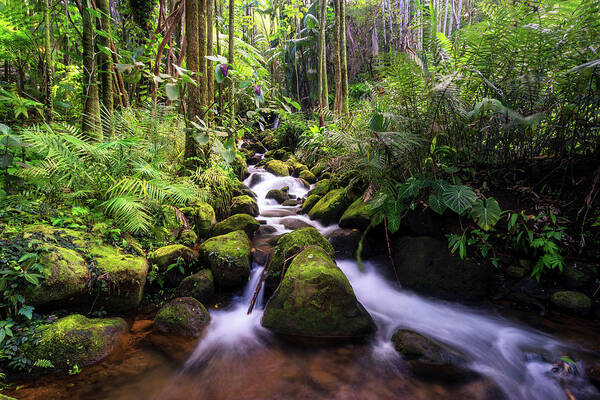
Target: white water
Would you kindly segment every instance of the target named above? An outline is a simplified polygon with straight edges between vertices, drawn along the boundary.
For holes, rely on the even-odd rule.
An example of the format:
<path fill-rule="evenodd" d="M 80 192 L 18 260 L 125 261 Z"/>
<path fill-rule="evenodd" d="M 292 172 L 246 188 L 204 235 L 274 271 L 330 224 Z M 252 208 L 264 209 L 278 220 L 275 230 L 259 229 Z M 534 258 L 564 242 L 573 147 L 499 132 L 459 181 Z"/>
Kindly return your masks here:
<path fill-rule="evenodd" d="M 436 339 L 460 351 L 469 358 L 470 368 L 492 379 L 510 399 L 566 399 L 565 391 L 555 374 L 551 372 L 552 364 L 542 359 L 554 361 L 559 359 L 566 347 L 551 337 L 482 311 L 456 304 L 428 299 L 400 288 L 386 280 L 377 269 L 385 267 L 368 261 L 364 263 L 365 272 L 360 272 L 355 260 L 336 260 L 337 264 L 347 276 L 359 300 L 376 321 L 378 331 L 372 343 L 374 361 L 391 362 L 401 362 L 390 341 L 393 332 L 399 328 L 406 328 Z M 186 364 L 188 368 L 207 359 L 218 352 L 246 353 L 251 349 L 264 345 L 269 333 L 259 324 L 263 313 L 262 290 L 252 315 L 245 314 L 263 268 L 255 264 L 243 296 L 235 299 L 230 309 L 211 312 L 212 320 L 207 332 Z M 256 193 L 261 214 L 293 208 L 280 206 L 275 201 L 264 198 L 269 190 L 289 186 L 289 193 L 302 198 L 308 190 L 297 179 L 290 177 L 277 177 L 265 171 L 250 167 L 251 176 L 245 181 L 248 185 L 254 180 L 251 189 Z M 293 216 L 309 223 L 323 233 L 335 230 L 337 226 L 324 227 L 302 215 Z M 277 222 L 283 217 L 261 217 L 270 225 L 274 226 L 279 234 L 289 231 Z M 569 377 L 569 385 L 581 387 L 584 378 Z M 588 385 L 584 389 L 586 396 L 593 396 L 597 392 Z"/>

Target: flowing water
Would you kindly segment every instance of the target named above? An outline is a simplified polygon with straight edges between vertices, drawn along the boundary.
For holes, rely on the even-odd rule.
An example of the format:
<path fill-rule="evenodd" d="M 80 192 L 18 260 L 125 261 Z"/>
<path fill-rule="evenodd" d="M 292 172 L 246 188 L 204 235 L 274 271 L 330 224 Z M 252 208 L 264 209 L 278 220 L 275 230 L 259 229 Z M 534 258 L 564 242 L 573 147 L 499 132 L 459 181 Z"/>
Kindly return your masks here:
<path fill-rule="evenodd" d="M 94 399 L 204 399 L 208 400 L 231 399 L 542 399 L 567 399 L 567 389 L 578 399 L 600 399 L 597 391 L 581 376 L 562 376 L 552 371 L 553 362 L 574 349 L 547 335 L 498 316 L 489 310 L 479 310 L 452 303 L 429 299 L 401 288 L 384 277 L 382 271 L 388 268 L 383 262 L 366 261 L 361 273 L 355 260 L 335 260 L 348 278 L 358 299 L 374 318 L 379 330 L 369 343 L 320 348 L 305 348 L 284 343 L 260 326 L 265 301 L 261 290 L 252 313 L 248 316 L 247 311 L 264 266 L 254 263 L 249 281 L 243 292 L 226 309 L 212 309 L 210 325 L 183 366 L 157 361 L 136 373 L 129 372 L 119 380 L 99 379 L 79 398 Z M 397 328 L 407 328 L 442 342 L 464 354 L 468 360 L 468 368 L 478 373 L 475 378 L 454 382 L 416 379 L 389 341 Z M 305 196 L 308 190 L 299 180 L 291 177 L 277 177 L 263 170 L 249 167 L 250 176 L 244 181 L 257 195 L 262 220 L 275 231 L 268 234 L 259 234 L 254 240 L 254 245 L 259 246 L 269 237 L 290 231 L 281 220 L 293 218 L 313 226 L 324 234 L 335 230 L 338 226 L 324 226 L 297 213 L 298 207 L 284 207 L 265 197 L 268 191 L 288 186 L 290 194 L 299 198 Z"/>

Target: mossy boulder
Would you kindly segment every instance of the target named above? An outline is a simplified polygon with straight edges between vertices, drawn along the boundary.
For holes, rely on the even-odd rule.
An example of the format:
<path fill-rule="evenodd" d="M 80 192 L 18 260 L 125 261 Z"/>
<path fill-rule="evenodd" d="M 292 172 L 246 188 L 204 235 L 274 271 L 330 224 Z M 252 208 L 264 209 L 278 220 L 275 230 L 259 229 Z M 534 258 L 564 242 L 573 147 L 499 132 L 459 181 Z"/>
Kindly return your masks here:
<path fill-rule="evenodd" d="M 158 248 L 149 254 L 148 259 L 151 264 L 158 266 L 160 272 L 165 272 L 169 266 L 176 263 L 181 259 L 185 265 L 190 265 L 196 262 L 197 256 L 191 248 L 180 244 L 174 244 Z"/>
<path fill-rule="evenodd" d="M 484 298 L 488 293 L 491 274 L 490 268 L 485 265 L 481 265 L 469 260 L 462 260 L 457 256 L 451 255 L 446 241 L 426 236 L 419 237 L 402 237 L 392 242 L 392 249 L 394 260 L 398 273 L 398 277 L 403 286 L 424 294 L 454 300 L 474 300 Z"/>
<path fill-rule="evenodd" d="M 199 249 L 199 255 L 201 260 L 213 273 L 216 284 L 225 288 L 233 288 L 241 286 L 247 282 L 250 272 L 251 247 L 249 239 L 245 232 L 241 230 L 238 230 L 227 234 L 214 237 L 202 243 Z"/>
<path fill-rule="evenodd" d="M 330 256 L 327 251 L 317 246 L 309 246 L 295 257 L 288 269 L 283 280 L 267 304 L 262 319 L 262 326 L 276 333 L 297 340 L 309 339 L 340 340 L 364 337 L 374 332 L 376 328 L 372 318 L 356 298 L 349 281 Z"/>
<path fill-rule="evenodd" d="M 279 203 L 280 204 L 284 202 L 289 199 L 289 196 L 287 192 L 280 189 L 273 189 L 268 191 L 265 197 L 268 199 L 273 199 Z"/>
<path fill-rule="evenodd" d="M 317 195 L 322 197 L 323 196 L 329 192 L 330 188 L 330 180 L 328 179 L 322 179 L 317 183 L 313 189 L 308 192 L 308 195 Z"/>
<path fill-rule="evenodd" d="M 179 242 L 185 246 L 190 247 L 194 247 L 198 240 L 198 238 L 197 234 L 194 231 L 189 229 L 184 229 L 180 234 L 179 238 Z"/>
<path fill-rule="evenodd" d="M 327 161 L 323 159 L 324 160 L 318 161 L 316 165 L 311 168 L 311 172 L 316 176 L 320 178 L 322 174 L 328 167 Z"/>
<path fill-rule="evenodd" d="M 260 227 L 260 223 L 252 216 L 248 214 L 236 214 L 216 224 L 213 228 L 211 232 L 211 236 L 217 236 L 222 235 L 238 230 L 243 230 L 250 238 Z"/>
<path fill-rule="evenodd" d="M 292 161 L 294 162 L 289 161 L 291 162 L 288 162 L 293 170 L 293 176 L 298 177 L 301 172 L 307 170 L 308 172 L 308 167 L 304 164 L 301 163 L 297 161 Z"/>
<path fill-rule="evenodd" d="M 265 157 L 270 158 L 272 158 L 276 160 L 286 161 L 290 158 L 290 154 L 288 150 L 287 151 L 285 147 L 280 149 L 276 149 L 270 150 L 269 151 L 265 153 Z"/>
<path fill-rule="evenodd" d="M 524 278 L 527 274 L 528 270 L 525 268 L 519 265 L 511 265 L 506 268 L 505 272 L 506 276 L 512 279 L 520 279 Z"/>
<path fill-rule="evenodd" d="M 337 189 L 330 191 L 317 202 L 311 209 L 308 214 L 311 219 L 319 220 L 325 224 L 337 223 L 340 217 L 344 212 L 344 210 L 350 205 L 350 200 L 345 190 L 343 189 Z"/>
<path fill-rule="evenodd" d="M 292 258 L 300 252 L 304 248 L 313 245 L 321 247 L 329 256 L 333 258 L 335 253 L 331 244 L 313 227 L 304 227 L 283 235 L 278 238 L 274 247 L 272 258 L 265 279 L 265 286 L 267 293 L 272 293 L 279 283 L 281 279 L 281 273 L 284 268 L 284 263 L 287 259 L 287 266 Z"/>
<path fill-rule="evenodd" d="M 37 342 L 26 345 L 26 352 L 30 359 L 42 359 L 49 360 L 58 369 L 67 369 L 76 365 L 80 367 L 87 366 L 99 361 L 111 353 L 120 343 L 121 339 L 127 330 L 127 323 L 122 318 L 98 319 L 89 319 L 79 314 L 74 314 L 57 320 L 51 324 L 41 327 L 40 337 Z"/>
<path fill-rule="evenodd" d="M 248 214 L 255 217 L 259 215 L 259 209 L 256 200 L 248 195 L 244 195 L 240 196 L 237 196 L 232 199 L 231 212 L 232 215 L 237 214 Z"/>
<path fill-rule="evenodd" d="M 89 275 L 89 271 L 84 260 L 81 255 L 72 249 L 65 248 L 50 244 L 48 252 L 43 252 L 40 256 L 40 263 L 44 268 L 42 273 L 43 279 L 41 279 L 40 285 L 29 290 L 25 295 L 27 303 L 36 306 L 40 306 L 55 303 L 60 304 L 72 301 L 81 302 L 82 298 L 86 296 L 86 291 Z"/>
<path fill-rule="evenodd" d="M 312 208 L 321 198 L 321 196 L 314 194 L 312 194 L 307 197 L 303 203 L 301 209 L 302 213 L 308 213 Z"/>
<path fill-rule="evenodd" d="M 305 180 L 311 184 L 316 182 L 318 180 L 317 179 L 313 173 L 308 170 L 301 170 L 298 177 Z"/>
<path fill-rule="evenodd" d="M 215 291 L 214 284 L 214 277 L 211 270 L 207 269 L 204 269 L 183 279 L 177 289 L 177 295 L 181 297 L 192 297 L 201 302 L 204 303 L 208 302 L 213 296 Z"/>
<path fill-rule="evenodd" d="M 591 287 L 598 277 L 596 269 L 592 266 L 586 263 L 579 261 L 569 261 L 564 269 L 563 274 L 566 284 L 569 289 L 576 290 L 582 289 L 587 287 Z"/>
<path fill-rule="evenodd" d="M 350 205 L 342 215 L 339 221 L 339 225 L 343 228 L 358 229 L 362 230 L 366 229 L 369 225 L 371 221 L 369 203 L 365 203 L 361 196 Z"/>
<path fill-rule="evenodd" d="M 290 176 L 289 167 L 285 162 L 278 160 L 271 160 L 265 165 L 265 169 L 269 172 L 273 173 L 274 175 L 283 176 Z"/>
<path fill-rule="evenodd" d="M 197 300 L 191 297 L 175 298 L 163 306 L 156 315 L 154 321 L 153 332 L 157 332 L 163 334 L 172 334 L 182 336 L 198 337 L 209 323 L 210 319 L 210 315 L 204 306 Z"/>
<path fill-rule="evenodd" d="M 181 209 L 187 217 L 193 224 L 194 230 L 198 237 L 206 237 L 212 227 L 216 222 L 215 212 L 212 206 L 208 203 L 197 201 L 192 206 Z"/>
<path fill-rule="evenodd" d="M 557 291 L 551 296 L 551 300 L 554 305 L 565 312 L 581 315 L 586 315 L 590 312 L 592 303 L 590 298 L 586 295 L 580 292 L 574 291 Z"/>
<path fill-rule="evenodd" d="M 248 175 L 247 165 L 245 157 L 241 154 L 241 153 L 237 152 L 234 160 L 231 164 L 231 166 L 236 176 L 241 180 L 245 179 Z"/>

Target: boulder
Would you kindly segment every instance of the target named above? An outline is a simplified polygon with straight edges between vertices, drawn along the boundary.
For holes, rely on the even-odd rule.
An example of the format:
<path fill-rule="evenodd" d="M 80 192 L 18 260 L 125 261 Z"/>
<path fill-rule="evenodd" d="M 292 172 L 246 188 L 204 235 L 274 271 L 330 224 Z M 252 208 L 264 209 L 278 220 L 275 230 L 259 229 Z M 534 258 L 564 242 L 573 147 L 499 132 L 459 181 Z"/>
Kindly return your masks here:
<path fill-rule="evenodd" d="M 198 337 L 209 323 L 210 319 L 210 315 L 202 304 L 192 297 L 180 297 L 172 300 L 163 306 L 156 315 L 154 321 L 153 332 L 183 336 Z"/>
<path fill-rule="evenodd" d="M 249 238 L 243 230 L 238 230 L 227 234 L 214 237 L 201 244 L 199 248 L 199 256 L 204 265 L 208 266 L 213 273 L 216 284 L 224 288 L 233 288 L 241 286 L 247 282 L 250 272 L 251 248 Z"/>
<path fill-rule="evenodd" d="M 230 164 L 234 172 L 238 179 L 243 180 L 249 175 L 249 173 L 247 169 L 247 165 L 245 157 L 240 153 L 236 153 L 234 161 Z"/>
<path fill-rule="evenodd" d="M 304 170 L 300 171 L 299 176 L 300 179 L 304 179 L 305 180 L 309 183 L 311 184 L 316 182 L 318 180 L 317 179 L 313 173 L 306 169 L 307 170 Z"/>
<path fill-rule="evenodd" d="M 123 336 L 127 330 L 127 323 L 121 318 L 89 319 L 79 314 L 73 314 L 58 320 L 51 324 L 40 327 L 39 340 L 25 344 L 26 353 L 33 360 L 42 359 L 49 360 L 58 369 L 68 369 L 76 365 L 80 367 L 88 366 L 101 360 L 111 353 L 120 343 Z"/>
<path fill-rule="evenodd" d="M 198 238 L 197 234 L 194 231 L 189 229 L 184 229 L 180 234 L 179 238 L 179 242 L 185 246 L 190 247 L 194 247 L 198 240 Z"/>
<path fill-rule="evenodd" d="M 312 225 L 303 220 L 299 218 L 289 217 L 287 217 L 280 220 L 279 223 L 285 227 L 287 229 L 291 230 L 295 230 L 306 227 L 313 227 Z"/>
<path fill-rule="evenodd" d="M 192 297 L 201 302 L 206 303 L 211 300 L 215 292 L 214 283 L 214 278 L 211 270 L 207 269 L 203 269 L 198 272 L 187 277 L 182 280 L 177 289 L 177 295 L 180 297 Z"/>
<path fill-rule="evenodd" d="M 366 229 L 370 224 L 371 220 L 369 205 L 363 201 L 362 197 L 360 197 L 351 204 L 345 211 L 342 215 L 339 221 L 339 224 L 341 228 L 359 229 L 362 230 Z"/>
<path fill-rule="evenodd" d="M 327 240 L 330 242 L 334 249 L 336 258 L 349 258 L 353 257 L 358 247 L 362 235 L 359 231 L 351 229 L 337 229 L 326 236 Z"/>
<path fill-rule="evenodd" d="M 574 291 L 558 291 L 552 294 L 551 299 L 553 304 L 560 309 L 566 312 L 581 315 L 586 315 L 590 312 L 592 303 L 590 298 L 586 295 L 580 292 Z"/>
<path fill-rule="evenodd" d="M 453 256 L 448 249 L 447 242 L 430 237 L 424 236 L 422 237 L 402 237 L 393 242 L 392 247 L 395 265 L 397 269 L 400 282 L 403 286 L 421 293 L 453 300 L 472 300 L 484 298 L 488 293 L 488 286 L 490 278 L 490 269 L 483 265 L 479 265 L 469 260 L 462 260 L 457 256 Z"/>
<path fill-rule="evenodd" d="M 194 230 L 198 237 L 206 237 L 212 227 L 216 222 L 215 212 L 212 206 L 204 202 L 198 201 L 191 206 L 182 209 L 187 218 L 191 221 L 194 227 Z"/>
<path fill-rule="evenodd" d="M 312 208 L 321 198 L 321 196 L 314 194 L 312 194 L 307 197 L 303 203 L 302 207 L 301 208 L 302 213 L 308 213 Z"/>
<path fill-rule="evenodd" d="M 290 265 L 281 283 L 267 304 L 262 319 L 262 325 L 275 333 L 294 340 L 317 340 L 332 341 L 362 338 L 374 332 L 376 327 L 370 315 L 358 301 L 347 278 L 337 266 L 327 251 L 317 246 L 309 246 L 296 256 Z"/>
<path fill-rule="evenodd" d="M 564 269 L 563 274 L 565 278 L 566 284 L 569 289 L 576 290 L 591 286 L 597 280 L 597 273 L 595 268 L 586 263 L 579 261 L 570 261 Z"/>
<path fill-rule="evenodd" d="M 193 264 L 197 261 L 197 256 L 192 249 L 180 244 L 174 244 L 158 248 L 151 252 L 148 257 L 148 261 L 152 264 L 158 266 L 160 272 L 166 272 L 169 266 L 178 262 L 183 262 L 187 267 Z"/>
<path fill-rule="evenodd" d="M 264 156 L 272 158 L 276 160 L 281 160 L 285 161 L 289 159 L 290 155 L 289 151 L 285 148 L 282 148 L 278 149 L 270 150 L 264 154 L 266 155 Z"/>
<path fill-rule="evenodd" d="M 295 162 L 289 162 L 289 163 L 293 170 L 293 176 L 298 177 L 301 172 L 305 170 L 308 170 L 308 167 L 304 164 L 301 163 L 297 161 L 293 161 Z"/>
<path fill-rule="evenodd" d="M 328 191 L 329 193 L 330 185 L 330 180 L 328 179 L 322 179 L 317 183 L 313 189 L 308 192 L 308 196 L 313 195 L 324 196 Z"/>
<path fill-rule="evenodd" d="M 343 213 L 350 203 L 350 201 L 344 189 L 336 189 L 330 191 L 315 204 L 308 213 L 309 217 L 312 219 L 318 220 L 327 225 L 328 224 L 337 223 L 340 217 Z"/>
<path fill-rule="evenodd" d="M 285 162 L 278 160 L 271 160 L 265 165 L 265 169 L 269 172 L 273 173 L 274 175 L 283 176 L 288 176 L 290 175 L 289 171 L 289 167 Z"/>
<path fill-rule="evenodd" d="M 333 248 L 329 242 L 313 227 L 304 227 L 283 235 L 277 239 L 275 244 L 272 258 L 265 279 L 265 288 L 267 293 L 271 293 L 277 286 L 281 279 L 281 273 L 284 268 L 284 263 L 287 259 L 287 265 L 289 265 L 291 259 L 304 248 L 313 245 L 319 246 L 324 249 L 329 256 L 333 258 L 335 253 Z"/>
<path fill-rule="evenodd" d="M 248 214 L 236 214 L 216 224 L 213 228 L 211 232 L 211 236 L 217 236 L 222 235 L 238 230 L 243 230 L 250 237 L 259 229 L 260 223 L 252 216 Z"/>
<path fill-rule="evenodd" d="M 268 199 L 273 199 L 277 201 L 280 204 L 284 202 L 289 199 L 289 197 L 288 193 L 282 190 L 278 189 L 273 189 L 268 192 L 267 193 L 265 197 Z"/>
<path fill-rule="evenodd" d="M 259 209 L 256 200 L 251 197 L 247 195 L 243 195 L 241 196 L 237 196 L 232 199 L 231 212 L 232 215 L 239 214 L 248 214 L 255 217 L 259 215 Z"/>

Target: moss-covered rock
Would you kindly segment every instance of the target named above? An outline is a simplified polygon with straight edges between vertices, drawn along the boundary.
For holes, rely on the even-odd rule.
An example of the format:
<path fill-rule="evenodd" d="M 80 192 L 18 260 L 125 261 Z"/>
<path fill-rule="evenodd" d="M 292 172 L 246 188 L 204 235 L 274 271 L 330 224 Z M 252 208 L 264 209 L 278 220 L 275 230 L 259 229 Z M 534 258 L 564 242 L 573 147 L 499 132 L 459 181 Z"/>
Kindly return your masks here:
<path fill-rule="evenodd" d="M 329 192 L 330 188 L 330 180 L 328 179 L 322 179 L 317 183 L 313 189 L 308 192 L 308 195 L 317 195 L 322 197 L 323 196 Z"/>
<path fill-rule="evenodd" d="M 314 194 L 312 194 L 307 197 L 304 201 L 301 208 L 302 213 L 308 213 L 312 208 L 321 198 L 321 196 Z"/>
<path fill-rule="evenodd" d="M 177 295 L 180 297 L 192 297 L 203 303 L 210 301 L 214 294 L 214 277 L 211 270 L 207 269 L 204 269 L 183 279 L 177 290 Z"/>
<path fill-rule="evenodd" d="M 245 157 L 240 153 L 236 153 L 235 159 L 234 160 L 231 164 L 231 166 L 238 179 L 242 180 L 246 178 L 248 175 L 247 165 Z"/>
<path fill-rule="evenodd" d="M 265 157 L 270 158 L 277 160 L 285 161 L 289 159 L 290 155 L 289 151 L 285 148 L 279 148 L 281 149 L 277 149 L 269 150 L 269 151 L 265 153 Z"/>
<path fill-rule="evenodd" d="M 289 196 L 287 192 L 280 189 L 273 189 L 268 191 L 265 197 L 268 199 L 273 199 L 277 201 L 280 204 L 284 202 L 289 199 Z"/>
<path fill-rule="evenodd" d="M 315 176 L 320 178 L 322 174 L 328 167 L 327 161 L 324 159 L 317 162 L 317 163 L 311 170 L 311 171 Z"/>
<path fill-rule="evenodd" d="M 76 365 L 80 367 L 87 366 L 99 361 L 108 355 L 116 348 L 127 329 L 127 323 L 122 318 L 98 319 L 89 319 L 79 314 L 73 314 L 56 321 L 52 324 L 41 327 L 40 337 L 39 341 L 27 345 L 27 353 L 30 359 L 42 359 L 49 360 L 58 369 L 67 369 Z"/>
<path fill-rule="evenodd" d="M 226 288 L 238 287 L 246 283 L 248 279 L 250 271 L 251 248 L 249 238 L 243 230 L 238 230 L 227 234 L 214 237 L 202 243 L 199 249 L 199 256 L 204 265 L 208 266 L 213 273 L 215 281 L 219 286 Z"/>
<path fill-rule="evenodd" d="M 506 268 L 505 272 L 506 276 L 512 279 L 521 279 L 525 277 L 527 273 L 527 269 L 519 265 L 511 265 Z"/>
<path fill-rule="evenodd" d="M 190 247 L 194 247 L 198 240 L 198 238 L 197 234 L 194 231 L 189 229 L 184 229 L 180 234 L 179 238 L 179 242 L 185 246 Z"/>
<path fill-rule="evenodd" d="M 158 248 L 149 254 L 148 259 L 150 263 L 157 266 L 161 272 L 165 272 L 170 265 L 177 263 L 180 258 L 185 265 L 190 265 L 196 262 L 197 256 L 192 249 L 180 244 L 174 244 Z"/>
<path fill-rule="evenodd" d="M 288 207 L 293 207 L 298 205 L 299 203 L 299 201 L 295 199 L 290 199 L 285 201 L 280 205 Z"/>
<path fill-rule="evenodd" d="M 569 261 L 564 269 L 563 274 L 566 284 L 569 289 L 576 290 L 583 289 L 587 287 L 591 287 L 596 280 L 598 276 L 596 269 L 592 265 L 579 261 Z"/>
<path fill-rule="evenodd" d="M 265 169 L 275 175 L 282 176 L 288 176 L 290 175 L 289 171 L 289 167 L 285 162 L 278 160 L 271 160 L 265 165 Z"/>
<path fill-rule="evenodd" d="M 265 286 L 267 293 L 271 293 L 277 286 L 281 279 L 281 273 L 284 268 L 284 263 L 287 259 L 288 266 L 291 258 L 298 254 L 303 248 L 313 245 L 323 248 L 329 256 L 333 258 L 335 253 L 331 244 L 313 227 L 304 227 L 283 235 L 277 239 L 273 252 L 273 255 L 265 279 Z"/>
<path fill-rule="evenodd" d="M 298 177 L 301 172 L 305 170 L 308 170 L 308 167 L 304 164 L 301 163 L 297 161 L 289 161 L 288 163 L 291 167 L 293 170 L 293 176 Z"/>
<path fill-rule="evenodd" d="M 222 235 L 238 230 L 243 230 L 250 238 L 260 227 L 260 223 L 252 216 L 248 214 L 236 214 L 216 224 L 213 228 L 211 232 L 211 236 L 217 236 Z"/>
<path fill-rule="evenodd" d="M 370 315 L 358 301 L 348 280 L 326 251 L 317 246 L 309 246 L 294 258 L 281 283 L 267 304 L 262 320 L 262 325 L 275 333 L 293 338 L 335 339 L 348 339 L 367 336 L 376 330 L 375 325 Z"/>
<path fill-rule="evenodd" d="M 551 297 L 551 301 L 555 306 L 564 311 L 580 315 L 587 315 L 591 309 L 591 299 L 586 295 L 580 292 L 574 291 L 556 291 Z"/>
<path fill-rule="evenodd" d="M 212 227 L 216 222 L 215 212 L 212 206 L 207 203 L 198 201 L 191 206 L 183 209 L 182 210 L 186 216 L 193 224 L 194 230 L 199 237 L 206 237 Z"/>
<path fill-rule="evenodd" d="M 210 321 L 210 316 L 205 307 L 198 301 L 191 297 L 180 297 L 172 300 L 162 307 L 156 315 L 154 321 L 153 332 L 158 332 L 164 334 L 173 334 L 183 336 L 190 336 L 195 337 L 199 336 Z"/>
<path fill-rule="evenodd" d="M 313 182 L 314 184 L 317 180 L 317 179 L 313 173 L 308 170 L 302 170 L 299 174 L 299 178 L 303 179 L 312 184 Z"/>
<path fill-rule="evenodd" d="M 339 225 L 343 228 L 358 229 L 362 230 L 366 229 L 369 225 L 371 221 L 370 211 L 369 204 L 363 201 L 362 197 L 360 197 L 351 204 L 342 215 L 339 221 Z"/>
<path fill-rule="evenodd" d="M 338 220 L 350 203 L 350 201 L 344 189 L 336 189 L 329 192 L 318 201 L 311 209 L 308 214 L 311 219 L 319 220 L 325 224 L 330 224 L 338 222 Z"/>
<path fill-rule="evenodd" d="M 256 200 L 251 197 L 247 195 L 243 195 L 232 198 L 231 213 L 232 215 L 237 214 L 247 214 L 257 217 L 259 214 L 259 209 Z"/>

